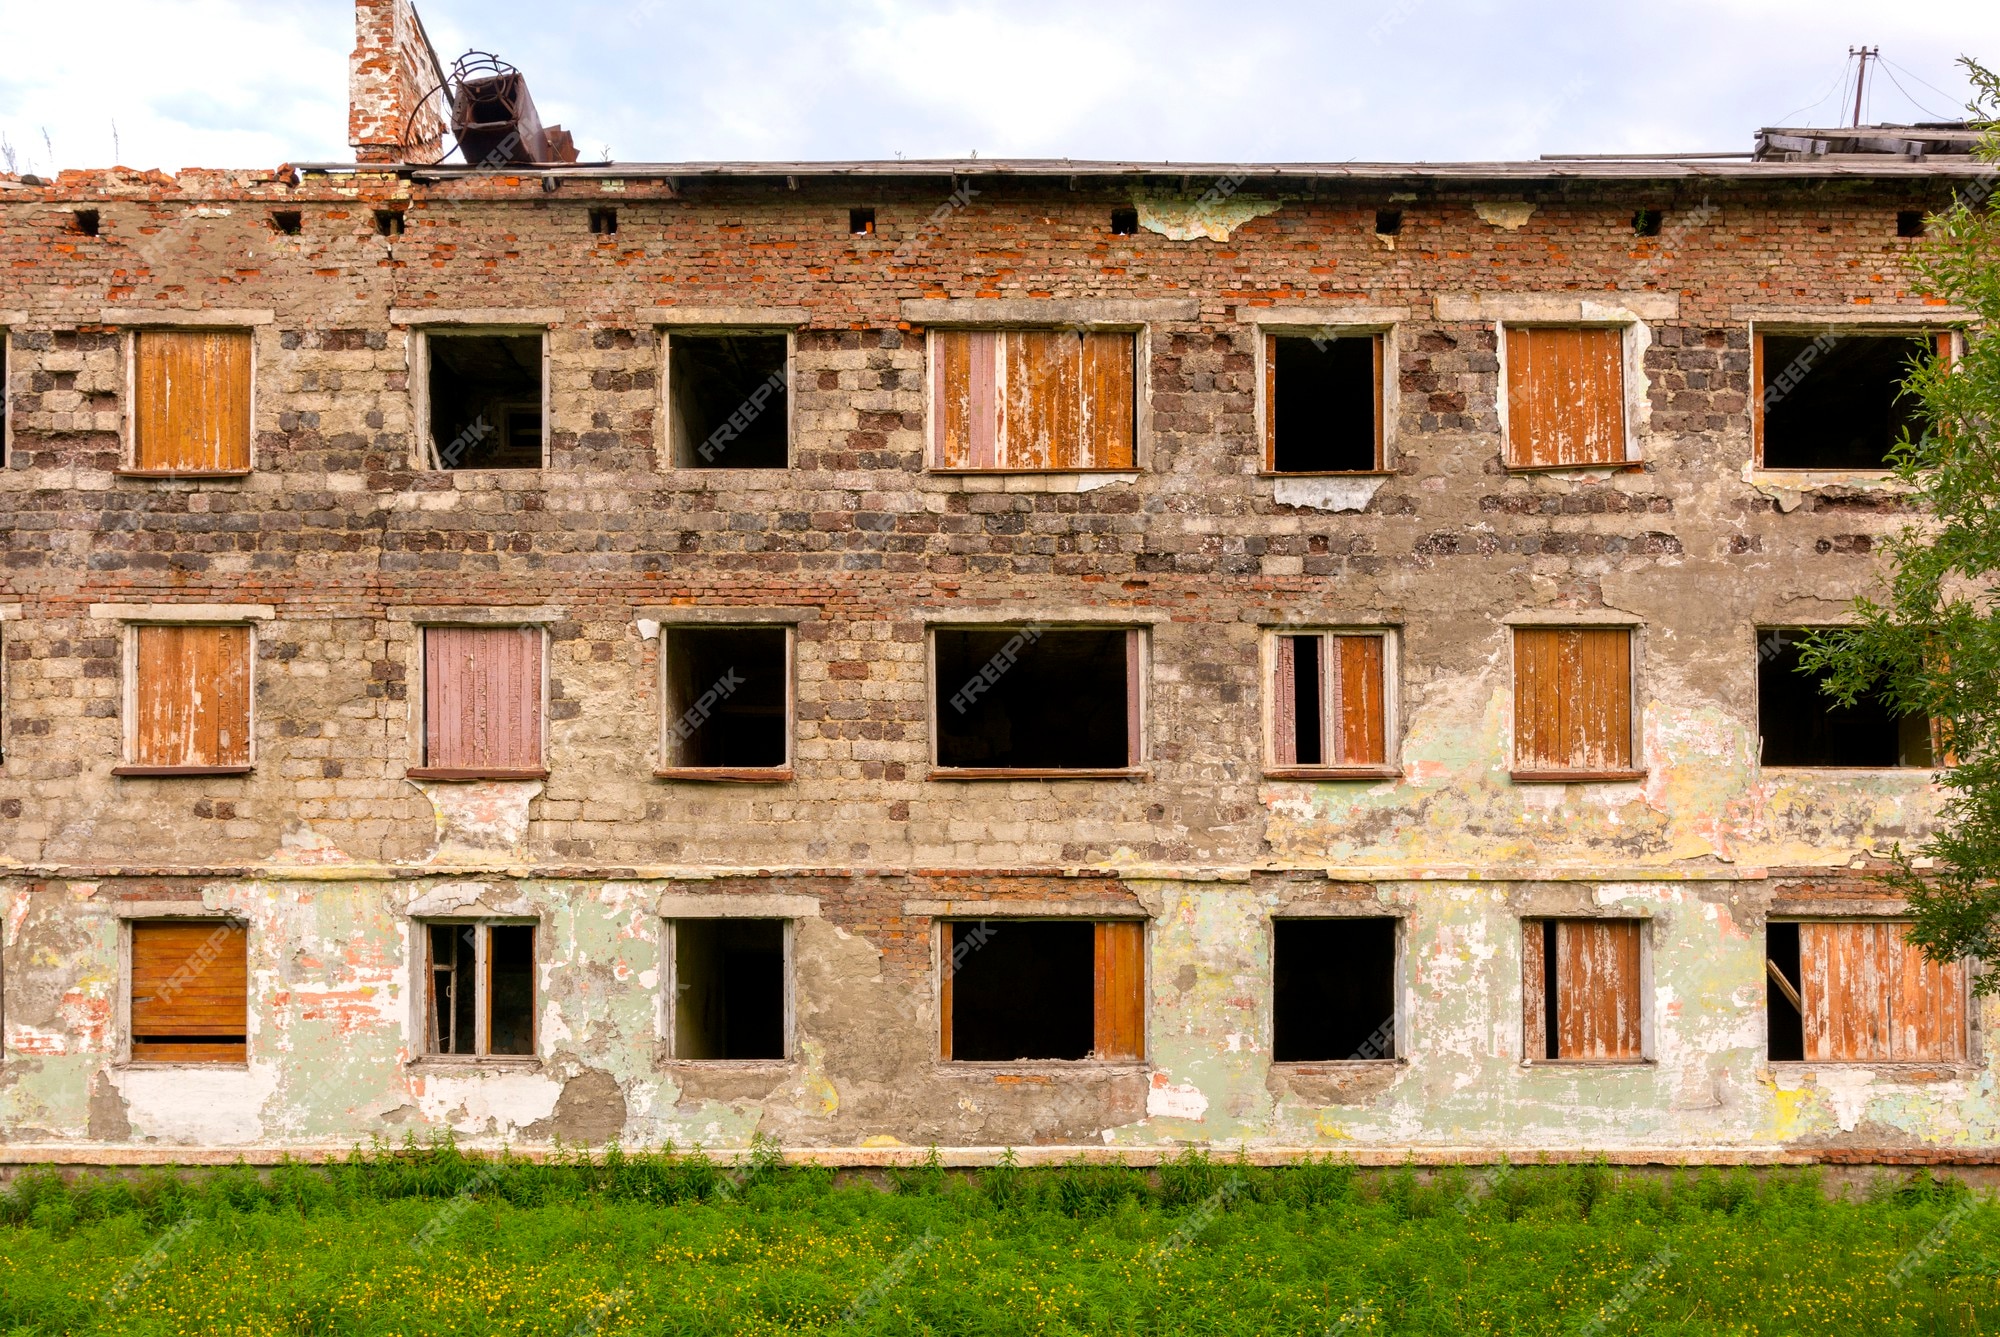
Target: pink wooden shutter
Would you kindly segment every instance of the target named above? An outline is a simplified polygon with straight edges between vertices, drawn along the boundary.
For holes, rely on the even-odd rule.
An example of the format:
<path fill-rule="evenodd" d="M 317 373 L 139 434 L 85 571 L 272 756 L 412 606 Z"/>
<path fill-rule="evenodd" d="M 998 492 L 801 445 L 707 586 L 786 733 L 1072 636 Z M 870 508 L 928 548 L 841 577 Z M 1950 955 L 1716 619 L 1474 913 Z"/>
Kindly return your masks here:
<path fill-rule="evenodd" d="M 542 772 L 542 632 L 537 628 L 433 628 L 426 630 L 426 767 L 429 771 Z"/>

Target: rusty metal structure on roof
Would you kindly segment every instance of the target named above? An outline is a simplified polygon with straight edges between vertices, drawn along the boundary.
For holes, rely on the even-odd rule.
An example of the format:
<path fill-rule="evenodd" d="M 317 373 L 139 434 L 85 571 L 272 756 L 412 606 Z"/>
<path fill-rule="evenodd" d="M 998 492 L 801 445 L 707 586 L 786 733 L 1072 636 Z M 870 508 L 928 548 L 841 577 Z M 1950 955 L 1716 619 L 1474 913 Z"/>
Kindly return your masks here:
<path fill-rule="evenodd" d="M 469 52 L 454 64 L 451 79 L 451 127 L 466 162 L 477 168 L 572 163 L 578 158 L 571 136 L 560 125 L 544 127 L 523 73 L 490 53 Z"/>

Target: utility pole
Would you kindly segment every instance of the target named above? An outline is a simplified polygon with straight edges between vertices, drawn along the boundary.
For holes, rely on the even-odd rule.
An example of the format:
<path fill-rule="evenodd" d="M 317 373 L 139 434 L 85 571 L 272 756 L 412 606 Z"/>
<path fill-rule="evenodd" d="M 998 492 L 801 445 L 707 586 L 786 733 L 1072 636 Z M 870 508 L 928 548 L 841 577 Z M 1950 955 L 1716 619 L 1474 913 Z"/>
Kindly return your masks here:
<path fill-rule="evenodd" d="M 1850 47 L 1848 54 L 1852 57 L 1859 56 L 1859 61 L 1854 108 L 1850 126 L 1859 127 L 1861 120 L 1865 85 L 1868 63 L 1871 58 L 1879 58 L 1880 47 L 1870 48 L 1864 45 L 1859 47 Z"/>

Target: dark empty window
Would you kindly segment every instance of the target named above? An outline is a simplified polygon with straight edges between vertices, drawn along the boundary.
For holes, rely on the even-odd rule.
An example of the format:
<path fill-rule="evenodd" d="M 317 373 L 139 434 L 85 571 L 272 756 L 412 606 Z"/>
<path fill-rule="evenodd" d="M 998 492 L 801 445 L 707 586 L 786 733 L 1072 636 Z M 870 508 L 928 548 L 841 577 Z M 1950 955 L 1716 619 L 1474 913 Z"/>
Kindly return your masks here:
<path fill-rule="evenodd" d="M 673 1058 L 690 1060 L 754 1060 L 787 1058 L 786 993 L 786 923 L 776 919 L 681 919 L 672 923 L 674 985 L 672 1034 Z"/>
<path fill-rule="evenodd" d="M 1380 335 L 1337 335 L 1330 333 L 1309 336 L 1266 335 L 1267 467 L 1277 473 L 1365 472 L 1380 469 L 1380 399 L 1382 343 Z"/>
<path fill-rule="evenodd" d="M 75 211 L 73 217 L 76 230 L 83 235 L 98 236 L 100 229 L 100 215 L 97 209 L 80 209 Z"/>
<path fill-rule="evenodd" d="M 851 235 L 862 236 L 873 236 L 876 230 L 876 210 L 871 207 L 858 207 L 849 209 L 849 231 Z"/>
<path fill-rule="evenodd" d="M 938 629 L 935 633 L 937 765 L 942 768 L 969 770 L 1113 770 L 1135 766 L 1139 757 L 1136 729 L 1137 632 L 1122 630 L 1029 628 Z"/>
<path fill-rule="evenodd" d="M 1375 220 L 1375 232 L 1382 236 L 1392 236 L 1399 235 L 1403 225 L 1403 212 L 1398 209 L 1384 209 L 1376 211 Z"/>
<path fill-rule="evenodd" d="M 1661 234 L 1664 215 L 1662 210 L 1642 208 L 1636 211 L 1632 219 L 1632 227 L 1635 234 L 1644 237 L 1656 237 Z"/>
<path fill-rule="evenodd" d="M 274 211 L 271 216 L 273 230 L 284 235 L 299 235 L 302 230 L 302 213 L 298 211 Z"/>
<path fill-rule="evenodd" d="M 1933 760 L 1930 722 L 1922 715 L 1897 715 L 1879 698 L 1859 697 L 1852 706 L 1843 706 L 1821 689 L 1822 677 L 1800 672 L 1802 645 L 1809 632 L 1765 629 L 1758 637 L 1758 713 L 1764 766 L 1880 767 L 1931 767 Z"/>
<path fill-rule="evenodd" d="M 432 334 L 427 337 L 430 444 L 433 467 L 448 469 L 538 468 L 542 465 L 543 385 L 542 361 L 543 337 L 538 334 Z"/>
<path fill-rule="evenodd" d="M 1926 217 L 1921 211 L 1908 210 L 1897 213 L 1897 235 L 1901 237 L 1923 237 L 1926 231 Z"/>
<path fill-rule="evenodd" d="M 1919 399 L 1902 388 L 1914 362 L 1937 352 L 1933 335 L 1851 334 L 1829 330 L 1819 335 L 1765 334 L 1757 339 L 1761 382 L 1761 463 L 1771 469 L 1883 470 L 1889 466 L 1890 451 L 1906 432 L 1914 438 L 1925 429 Z"/>
<path fill-rule="evenodd" d="M 534 1054 L 535 988 L 534 924 L 451 923 L 425 924 L 429 982 L 427 1051 L 434 1054 L 530 1056 Z"/>
<path fill-rule="evenodd" d="M 618 228 L 618 214 L 615 208 L 601 207 L 589 209 L 588 214 L 589 231 L 594 235 L 608 236 L 617 234 Z"/>
<path fill-rule="evenodd" d="M 375 231 L 381 236 L 394 237 L 403 235 L 405 230 L 403 211 L 392 209 L 374 210 Z"/>
<path fill-rule="evenodd" d="M 675 464 L 689 468 L 785 468 L 788 462 L 788 405 L 787 338 L 782 334 L 675 334 L 670 338 L 671 431 Z"/>
<path fill-rule="evenodd" d="M 1274 921 L 1274 1060 L 1281 1062 L 1347 1061 L 1394 1058 L 1396 920 L 1388 918 L 1329 918 Z"/>
<path fill-rule="evenodd" d="M 1135 236 L 1139 229 L 1137 208 L 1118 208 L 1111 211 L 1110 220 L 1111 232 L 1115 235 Z"/>
<path fill-rule="evenodd" d="M 942 925 L 941 1056 L 956 1061 L 1074 1060 L 1132 1060 L 1143 1055 L 1145 925 L 1139 921 L 984 920 L 947 922 Z"/>
<path fill-rule="evenodd" d="M 1767 954 L 1766 973 L 1768 1058 L 1773 1061 L 1799 1061 L 1804 1058 L 1803 1003 L 1800 991 L 1800 926 L 1794 922 L 1772 922 L 1767 925 Z"/>
<path fill-rule="evenodd" d="M 663 632 L 666 682 L 666 769 L 780 770 L 789 764 L 790 724 L 788 630 L 781 627 L 751 628 L 675 628 Z"/>

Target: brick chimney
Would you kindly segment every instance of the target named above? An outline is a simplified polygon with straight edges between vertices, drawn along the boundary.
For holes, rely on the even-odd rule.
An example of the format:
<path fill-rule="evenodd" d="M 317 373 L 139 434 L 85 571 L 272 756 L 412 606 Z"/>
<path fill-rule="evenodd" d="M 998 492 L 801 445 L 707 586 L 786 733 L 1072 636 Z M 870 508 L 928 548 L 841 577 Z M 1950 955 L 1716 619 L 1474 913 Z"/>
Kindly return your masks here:
<path fill-rule="evenodd" d="M 411 0 L 356 0 L 356 45 L 350 57 L 350 111 L 349 140 L 359 163 L 430 162 L 441 158 L 449 124 L 441 68 Z"/>

